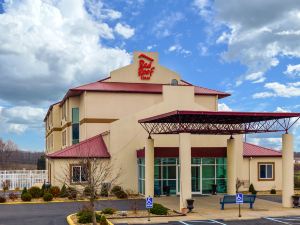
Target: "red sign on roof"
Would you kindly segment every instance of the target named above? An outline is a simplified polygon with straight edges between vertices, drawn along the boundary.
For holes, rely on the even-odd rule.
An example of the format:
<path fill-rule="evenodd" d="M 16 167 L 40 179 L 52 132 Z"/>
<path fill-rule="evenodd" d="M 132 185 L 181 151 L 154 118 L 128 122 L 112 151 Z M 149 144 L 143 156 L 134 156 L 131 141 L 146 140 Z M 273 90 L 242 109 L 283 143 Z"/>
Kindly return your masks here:
<path fill-rule="evenodd" d="M 139 60 L 138 76 L 140 76 L 141 80 L 150 80 L 151 77 L 154 71 L 155 67 L 151 65 L 153 64 L 151 63 L 155 60 L 150 57 L 144 54 L 141 54 L 138 56 Z"/>

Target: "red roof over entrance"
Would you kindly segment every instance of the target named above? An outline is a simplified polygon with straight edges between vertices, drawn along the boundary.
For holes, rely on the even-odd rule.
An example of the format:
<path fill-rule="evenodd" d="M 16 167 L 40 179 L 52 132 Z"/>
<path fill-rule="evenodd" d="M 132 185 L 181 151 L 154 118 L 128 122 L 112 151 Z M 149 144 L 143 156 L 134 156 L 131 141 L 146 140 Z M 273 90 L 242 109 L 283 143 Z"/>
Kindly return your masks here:
<path fill-rule="evenodd" d="M 110 154 L 109 153 L 102 137 L 102 134 L 95 136 L 79 143 L 63 149 L 46 155 L 49 158 L 110 158 Z"/>

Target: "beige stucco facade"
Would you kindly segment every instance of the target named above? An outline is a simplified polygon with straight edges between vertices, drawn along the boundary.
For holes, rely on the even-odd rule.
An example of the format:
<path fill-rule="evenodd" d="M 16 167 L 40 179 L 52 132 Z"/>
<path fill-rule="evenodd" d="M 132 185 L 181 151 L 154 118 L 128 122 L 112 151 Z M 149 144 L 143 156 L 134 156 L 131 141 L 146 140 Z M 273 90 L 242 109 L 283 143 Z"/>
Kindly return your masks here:
<path fill-rule="evenodd" d="M 154 72 L 149 80 L 141 80 L 137 73 L 139 66 L 139 56 L 142 52 L 135 52 L 132 64 L 111 72 L 110 77 L 100 82 L 143 84 L 163 84 L 161 93 L 106 91 L 85 90 L 76 95 L 68 95 L 60 102 L 51 106 L 45 119 L 46 129 L 46 152 L 49 153 L 58 151 L 72 145 L 72 108 L 79 108 L 79 141 L 83 141 L 101 133 L 111 157 L 110 159 L 114 166 L 112 173 L 121 170 L 121 174 L 118 183 L 125 189 L 130 189 L 138 193 L 139 178 L 137 160 L 137 151 L 146 147 L 145 164 L 148 169 L 145 177 L 153 177 L 154 149 L 150 146 L 157 147 L 179 147 L 179 157 L 184 166 L 180 169 L 189 175 L 183 179 L 186 183 L 190 176 L 191 155 L 185 156 L 186 148 L 195 147 L 222 147 L 227 148 L 227 189 L 232 195 L 235 191 L 235 182 L 238 177 L 244 184 L 240 190 L 247 190 L 251 182 L 257 191 L 270 191 L 273 187 L 277 190 L 282 190 L 282 157 L 243 157 L 243 136 L 234 136 L 233 142 L 229 136 L 213 135 L 182 135 L 184 142 L 180 142 L 180 135 L 154 135 L 148 140 L 148 135 L 137 120 L 176 110 L 217 111 L 219 95 L 215 94 L 195 94 L 195 87 L 181 80 L 180 75 L 158 64 L 158 53 L 143 53 L 153 59 Z M 73 159 L 49 159 L 47 161 L 51 183 L 55 185 L 62 185 L 62 179 Z M 266 181 L 259 180 L 258 163 L 273 163 L 274 179 Z M 154 195 L 153 180 L 146 180 L 146 194 Z M 191 189 L 189 185 L 184 187 L 181 194 L 187 198 L 191 193 L 185 189 Z M 170 85 L 174 79 L 178 81 L 178 85 Z M 150 154 L 147 149 L 153 150 Z"/>

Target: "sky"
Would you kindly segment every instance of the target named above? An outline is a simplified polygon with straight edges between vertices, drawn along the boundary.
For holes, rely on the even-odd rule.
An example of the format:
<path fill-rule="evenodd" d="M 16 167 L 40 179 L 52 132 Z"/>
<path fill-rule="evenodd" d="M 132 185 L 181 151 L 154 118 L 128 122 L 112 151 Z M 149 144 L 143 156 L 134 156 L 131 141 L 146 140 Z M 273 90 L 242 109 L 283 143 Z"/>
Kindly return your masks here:
<path fill-rule="evenodd" d="M 131 62 L 133 50 L 158 52 L 160 63 L 180 74 L 183 79 L 197 85 L 231 93 L 231 97 L 220 100 L 219 110 L 245 111 L 300 112 L 300 1 L 290 0 L 225 0 L 163 0 L 20 0 L 0 0 L 0 136 L 5 140 L 13 140 L 22 150 L 43 151 L 45 147 L 43 118 L 50 104 L 60 100 L 69 88 L 98 80 L 107 76 L 111 70 L 127 65 Z M 264 146 L 280 149 L 281 143 L 281 134 L 247 135 L 247 141 Z M 291 131 L 295 136 L 295 150 L 300 152 L 300 123 Z"/>

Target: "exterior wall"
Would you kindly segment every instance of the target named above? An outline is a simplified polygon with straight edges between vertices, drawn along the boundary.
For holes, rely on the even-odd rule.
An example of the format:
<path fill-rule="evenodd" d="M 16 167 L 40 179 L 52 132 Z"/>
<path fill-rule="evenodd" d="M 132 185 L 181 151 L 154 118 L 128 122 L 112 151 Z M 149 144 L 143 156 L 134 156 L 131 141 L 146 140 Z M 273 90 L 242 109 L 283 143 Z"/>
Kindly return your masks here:
<path fill-rule="evenodd" d="M 244 157 L 242 165 L 242 170 L 241 168 L 242 173 L 241 180 L 243 180 L 250 185 L 252 183 L 257 191 L 270 191 L 273 187 L 277 190 L 282 190 L 282 158 L 280 157 L 262 157 L 248 158 Z M 259 181 L 258 170 L 258 163 L 262 163 L 260 162 L 274 162 L 275 164 L 275 169 L 274 171 L 275 175 L 275 179 L 271 181 Z M 240 189 L 243 190 L 247 191 L 248 189 L 248 184 L 244 187 Z"/>

